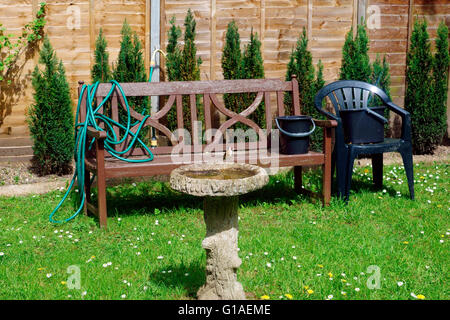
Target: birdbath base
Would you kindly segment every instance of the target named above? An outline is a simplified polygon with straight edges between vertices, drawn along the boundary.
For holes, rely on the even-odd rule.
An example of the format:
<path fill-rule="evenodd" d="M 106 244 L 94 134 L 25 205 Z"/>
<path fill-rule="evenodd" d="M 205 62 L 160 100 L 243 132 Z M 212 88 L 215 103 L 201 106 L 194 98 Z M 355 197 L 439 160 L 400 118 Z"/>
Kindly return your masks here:
<path fill-rule="evenodd" d="M 204 197 L 204 216 L 206 227 L 206 236 L 201 245 L 206 251 L 207 256 L 206 275 L 206 284 L 198 290 L 198 299 L 205 300 L 245 300 L 245 294 L 242 286 L 237 280 L 237 270 L 241 264 L 241 260 L 238 255 L 238 196 L 259 189 L 269 182 L 267 174 L 262 168 L 247 164 L 220 163 L 208 164 L 204 163 L 179 167 L 171 172 L 170 183 L 172 188 L 179 191 L 196 196 Z"/>
<path fill-rule="evenodd" d="M 206 284 L 198 290 L 197 297 L 201 300 L 245 300 L 245 295 L 242 284 L 237 281 L 237 270 L 241 264 L 241 260 L 238 255 L 238 196 L 230 197 L 205 197 L 204 202 L 204 216 L 206 227 L 206 236 L 202 243 L 202 247 L 206 250 L 207 257 L 206 266 Z"/>

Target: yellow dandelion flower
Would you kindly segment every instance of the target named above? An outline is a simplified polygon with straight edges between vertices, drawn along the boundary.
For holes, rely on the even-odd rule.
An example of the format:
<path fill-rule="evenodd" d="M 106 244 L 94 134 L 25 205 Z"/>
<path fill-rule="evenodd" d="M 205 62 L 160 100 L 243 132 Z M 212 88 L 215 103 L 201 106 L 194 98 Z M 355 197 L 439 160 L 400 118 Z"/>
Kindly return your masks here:
<path fill-rule="evenodd" d="M 270 298 L 270 296 L 266 295 L 261 296 L 261 299 L 264 300 L 269 300 Z"/>
<path fill-rule="evenodd" d="M 308 289 L 307 292 L 309 295 L 314 293 L 315 292 L 311 289 Z"/>
<path fill-rule="evenodd" d="M 302 287 L 306 290 L 310 289 L 309 288 L 309 286 L 306 286 L 306 285 Z"/>
<path fill-rule="evenodd" d="M 364 173 L 368 173 L 369 171 L 370 170 L 366 169 L 365 168 Z"/>
<path fill-rule="evenodd" d="M 63 285 L 66 285 L 68 283 L 65 281 L 61 281 L 62 286 Z"/>
<path fill-rule="evenodd" d="M 320 268 L 321 268 L 325 267 L 321 264 L 316 265 Z"/>
<path fill-rule="evenodd" d="M 328 275 L 331 279 L 333 276 L 334 275 L 330 272 L 329 271 Z"/>
<path fill-rule="evenodd" d="M 378 196 L 378 199 L 384 199 L 380 196 Z"/>
<path fill-rule="evenodd" d="M 44 267 L 41 267 L 36 270 L 41 271 L 45 269 Z"/>
<path fill-rule="evenodd" d="M 285 294 L 285 297 L 289 299 L 293 299 L 293 296 L 290 294 Z"/>
<path fill-rule="evenodd" d="M 409 242 L 408 241 L 404 241 L 401 243 L 405 244 L 409 244 Z"/>
<path fill-rule="evenodd" d="M 424 300 L 425 298 L 425 296 L 421 294 L 419 294 L 415 297 L 417 297 L 417 299 Z"/>
<path fill-rule="evenodd" d="M 348 282 L 346 281 L 348 280 L 342 279 L 340 280 L 344 283 Z"/>

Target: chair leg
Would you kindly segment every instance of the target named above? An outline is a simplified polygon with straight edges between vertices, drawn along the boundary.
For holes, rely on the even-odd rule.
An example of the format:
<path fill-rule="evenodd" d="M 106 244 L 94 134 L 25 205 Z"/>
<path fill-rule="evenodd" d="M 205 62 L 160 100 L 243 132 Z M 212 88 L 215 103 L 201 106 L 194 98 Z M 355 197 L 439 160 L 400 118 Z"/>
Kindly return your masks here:
<path fill-rule="evenodd" d="M 346 177 L 348 153 L 346 149 L 345 151 L 338 151 L 335 158 L 336 168 L 337 193 L 337 196 L 342 198 L 345 197 L 346 191 Z"/>
<path fill-rule="evenodd" d="M 356 157 L 356 153 L 351 149 L 350 148 L 347 160 L 346 178 L 345 185 L 345 200 L 347 203 L 349 199 L 349 195 L 351 187 L 352 175 L 353 171 L 354 161 Z"/>
<path fill-rule="evenodd" d="M 383 181 L 383 153 L 378 153 L 380 154 L 373 154 L 372 157 L 373 177 L 373 181 L 376 189 L 382 189 Z"/>
<path fill-rule="evenodd" d="M 399 151 L 402 157 L 406 174 L 407 177 L 409 190 L 411 199 L 415 200 L 414 189 L 414 182 L 413 165 L 412 146 L 413 145 L 409 144 L 400 149 Z"/>

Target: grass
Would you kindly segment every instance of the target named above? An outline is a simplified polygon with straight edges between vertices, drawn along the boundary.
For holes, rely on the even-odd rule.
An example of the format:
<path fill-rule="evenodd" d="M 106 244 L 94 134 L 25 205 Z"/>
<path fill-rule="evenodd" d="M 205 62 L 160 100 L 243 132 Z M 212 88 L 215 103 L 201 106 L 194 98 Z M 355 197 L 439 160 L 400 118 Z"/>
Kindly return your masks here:
<path fill-rule="evenodd" d="M 447 163 L 421 164 L 415 165 L 416 201 L 410 201 L 403 167 L 397 166 L 385 166 L 384 191 L 373 190 L 370 166 L 357 168 L 354 174 L 353 190 L 348 206 L 335 199 L 327 209 L 309 198 L 294 194 L 292 174 L 274 176 L 263 190 L 241 197 L 240 213 L 239 254 L 243 262 L 238 272 L 238 277 L 250 299 L 449 299 L 448 271 L 448 251 L 450 200 L 448 193 L 450 167 Z M 204 272 L 206 257 L 201 245 L 205 232 L 201 200 L 171 191 L 166 184 L 159 182 L 134 183 L 108 188 L 109 219 L 107 231 L 99 229 L 96 218 L 81 216 L 69 223 L 58 225 L 48 223 L 48 215 L 63 195 L 63 191 L 56 191 L 43 195 L 10 198 L 0 197 L 0 299 L 195 299 L 196 292 L 205 280 Z M 81 289 L 69 289 L 67 284 L 70 280 L 70 266 L 76 266 L 80 269 Z M 310 171 L 303 180 L 309 188 L 320 190 L 320 174 Z M 71 215 L 75 203 L 68 201 L 58 217 Z M 379 289 L 371 287 L 379 273 Z"/>

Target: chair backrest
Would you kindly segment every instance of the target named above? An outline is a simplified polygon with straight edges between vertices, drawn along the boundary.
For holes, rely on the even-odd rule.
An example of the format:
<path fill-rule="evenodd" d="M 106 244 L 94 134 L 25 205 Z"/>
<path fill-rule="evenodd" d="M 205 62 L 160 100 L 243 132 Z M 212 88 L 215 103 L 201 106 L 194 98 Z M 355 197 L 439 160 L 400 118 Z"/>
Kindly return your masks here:
<path fill-rule="evenodd" d="M 340 120 L 340 111 L 343 110 L 367 108 L 374 106 L 372 102 L 379 101 L 383 104 L 386 104 L 391 101 L 384 91 L 374 85 L 365 82 L 353 80 L 341 80 L 329 84 L 322 88 L 315 96 L 315 107 L 322 113 L 335 120 Z M 329 98 L 334 108 L 335 115 L 324 109 L 323 100 L 327 97 Z"/>

